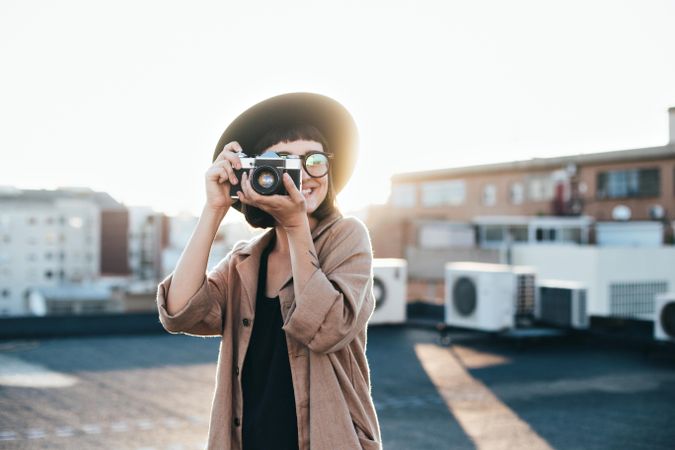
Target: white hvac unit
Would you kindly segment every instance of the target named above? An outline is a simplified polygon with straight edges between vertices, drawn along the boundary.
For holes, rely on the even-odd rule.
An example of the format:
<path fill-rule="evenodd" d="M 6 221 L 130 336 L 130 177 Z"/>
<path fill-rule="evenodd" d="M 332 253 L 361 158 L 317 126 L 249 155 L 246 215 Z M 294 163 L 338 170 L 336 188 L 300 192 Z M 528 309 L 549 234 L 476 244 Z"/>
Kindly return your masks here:
<path fill-rule="evenodd" d="M 654 323 L 654 339 L 675 342 L 675 292 L 671 292 L 656 296 L 656 311 Z"/>
<path fill-rule="evenodd" d="M 376 302 L 375 309 L 370 319 L 369 324 L 386 324 L 403 323 L 406 319 L 407 260 L 394 258 L 377 258 L 373 260 L 373 290 Z"/>
<path fill-rule="evenodd" d="M 535 314 L 536 319 L 544 324 L 567 328 L 584 329 L 588 328 L 589 324 L 587 304 L 587 289 L 583 284 L 571 281 L 549 280 L 541 280 L 537 282 L 537 292 Z"/>
<path fill-rule="evenodd" d="M 530 267 L 493 264 L 459 262 L 461 263 L 447 263 L 445 267 L 445 321 L 447 325 L 486 331 L 501 331 L 532 324 L 534 318 L 535 296 L 535 271 Z"/>
<path fill-rule="evenodd" d="M 655 296 L 675 290 L 675 246 L 663 246 L 658 248 L 644 247 L 556 246 L 529 246 L 523 245 L 513 247 L 513 263 L 536 267 L 538 278 L 543 279 L 561 279 L 582 283 L 587 289 L 588 316 L 603 317 L 611 317 L 652 322 L 655 314 Z"/>

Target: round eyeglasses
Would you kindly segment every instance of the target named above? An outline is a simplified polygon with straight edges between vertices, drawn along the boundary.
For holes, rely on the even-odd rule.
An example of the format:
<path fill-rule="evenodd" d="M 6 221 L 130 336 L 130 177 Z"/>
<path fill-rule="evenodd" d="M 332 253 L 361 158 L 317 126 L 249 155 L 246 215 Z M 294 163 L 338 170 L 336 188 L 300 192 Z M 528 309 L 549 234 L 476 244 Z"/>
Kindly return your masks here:
<path fill-rule="evenodd" d="M 324 176 L 329 172 L 330 166 L 329 160 L 333 158 L 333 155 L 320 151 L 313 150 L 301 155 L 295 155 L 301 158 L 303 167 L 307 174 L 314 178 L 320 178 Z M 278 152 L 277 154 L 282 157 L 294 155 L 287 152 Z"/>

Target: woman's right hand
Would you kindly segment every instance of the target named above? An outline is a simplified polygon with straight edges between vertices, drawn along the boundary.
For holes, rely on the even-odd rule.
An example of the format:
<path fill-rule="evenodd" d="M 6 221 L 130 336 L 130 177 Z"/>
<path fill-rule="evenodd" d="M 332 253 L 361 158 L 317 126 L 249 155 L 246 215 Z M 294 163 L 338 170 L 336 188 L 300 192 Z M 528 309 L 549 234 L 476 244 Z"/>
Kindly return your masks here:
<path fill-rule="evenodd" d="M 205 172 L 206 196 L 206 206 L 215 210 L 224 209 L 229 209 L 235 199 L 230 198 L 230 186 L 239 183 L 234 173 L 234 169 L 240 169 L 241 165 L 238 153 L 242 151 L 241 147 L 235 140 L 225 145 L 223 149 L 216 159 L 211 167 Z"/>

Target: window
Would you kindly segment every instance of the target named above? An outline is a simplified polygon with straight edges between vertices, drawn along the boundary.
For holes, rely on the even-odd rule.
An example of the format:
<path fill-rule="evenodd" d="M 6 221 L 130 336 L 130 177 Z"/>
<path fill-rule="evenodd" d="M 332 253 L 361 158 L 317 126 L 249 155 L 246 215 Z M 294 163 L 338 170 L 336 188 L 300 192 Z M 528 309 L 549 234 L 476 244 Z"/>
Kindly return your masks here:
<path fill-rule="evenodd" d="M 557 229 L 553 228 L 537 228 L 535 234 L 536 240 L 539 242 L 543 242 L 556 241 Z"/>
<path fill-rule="evenodd" d="M 497 199 L 497 190 L 496 186 L 492 184 L 484 185 L 483 191 L 483 195 L 482 202 L 485 206 L 495 206 Z"/>
<path fill-rule="evenodd" d="M 528 234 L 528 230 L 527 226 L 512 226 L 508 228 L 507 233 L 510 234 L 511 239 L 515 242 L 527 242 L 529 238 Z"/>
<path fill-rule="evenodd" d="M 574 243 L 582 243 L 582 232 L 580 228 L 562 228 L 562 238 L 563 242 Z"/>
<path fill-rule="evenodd" d="M 658 168 L 648 168 L 646 169 L 636 169 L 600 172 L 597 176 L 597 197 L 600 199 L 625 198 L 658 197 L 660 194 L 660 172 Z"/>
<path fill-rule="evenodd" d="M 529 177 L 527 181 L 528 191 L 528 198 L 533 201 L 548 201 L 554 199 L 554 182 L 552 177 L 548 174 L 541 175 L 533 175 Z"/>
<path fill-rule="evenodd" d="M 83 220 L 82 217 L 76 216 L 72 216 L 69 220 L 69 225 L 74 228 L 82 228 L 83 224 Z"/>
<path fill-rule="evenodd" d="M 448 248 L 452 247 L 473 248 L 475 245 L 475 234 L 473 229 L 470 225 L 466 224 L 436 223 L 420 224 L 419 231 L 418 240 L 420 248 Z"/>
<path fill-rule="evenodd" d="M 392 205 L 396 207 L 414 207 L 416 204 L 416 186 L 413 184 L 400 184 L 392 187 L 392 190 L 390 200 Z"/>
<path fill-rule="evenodd" d="M 504 240 L 504 228 L 500 225 L 492 226 L 494 225 L 489 225 L 484 227 L 484 240 L 487 242 L 500 242 Z"/>
<path fill-rule="evenodd" d="M 523 184 L 518 182 L 519 183 L 513 183 L 510 187 L 510 195 L 511 203 L 518 205 L 522 204 L 524 200 L 524 189 Z"/>
<path fill-rule="evenodd" d="M 422 185 L 422 201 L 423 205 L 429 207 L 450 205 L 451 206 L 456 206 L 464 203 L 466 191 L 464 180 L 451 180 L 447 181 L 427 182 Z"/>

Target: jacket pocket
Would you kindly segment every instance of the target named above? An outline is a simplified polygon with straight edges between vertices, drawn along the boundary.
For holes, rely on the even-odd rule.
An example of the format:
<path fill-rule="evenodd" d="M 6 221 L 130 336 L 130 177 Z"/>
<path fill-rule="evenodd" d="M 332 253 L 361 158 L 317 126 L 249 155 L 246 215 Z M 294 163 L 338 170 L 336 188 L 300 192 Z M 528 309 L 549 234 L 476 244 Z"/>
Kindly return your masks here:
<path fill-rule="evenodd" d="M 363 450 L 382 450 L 382 444 L 374 439 L 374 438 L 362 430 L 357 424 L 353 422 L 353 423 L 360 445 Z"/>

